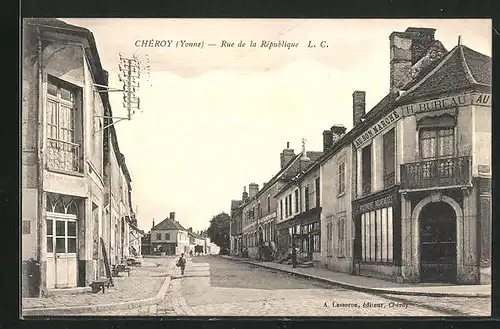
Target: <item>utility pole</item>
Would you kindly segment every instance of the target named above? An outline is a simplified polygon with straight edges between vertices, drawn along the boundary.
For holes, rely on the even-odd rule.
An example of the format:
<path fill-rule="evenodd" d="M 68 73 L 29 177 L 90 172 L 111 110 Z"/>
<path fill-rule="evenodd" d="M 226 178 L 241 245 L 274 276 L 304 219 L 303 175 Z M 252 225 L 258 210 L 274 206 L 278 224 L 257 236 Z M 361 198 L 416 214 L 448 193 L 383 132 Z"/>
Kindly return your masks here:
<path fill-rule="evenodd" d="M 123 92 L 123 99 L 122 106 L 127 110 L 127 117 L 115 117 L 106 115 L 102 116 L 97 116 L 108 120 L 110 122 L 95 133 L 104 130 L 117 123 L 123 120 L 131 120 L 132 115 L 136 113 L 136 110 L 142 110 L 140 107 L 140 97 L 138 96 L 140 85 L 141 71 L 145 71 L 147 75 L 147 81 L 150 82 L 150 63 L 149 58 L 146 54 L 146 59 L 144 64 L 135 54 L 132 58 L 123 57 L 120 53 L 120 58 L 118 78 L 120 83 L 122 83 L 122 89 L 113 88 L 103 85 L 95 84 L 93 85 L 99 89 L 95 92 L 103 93 L 118 92 Z"/>

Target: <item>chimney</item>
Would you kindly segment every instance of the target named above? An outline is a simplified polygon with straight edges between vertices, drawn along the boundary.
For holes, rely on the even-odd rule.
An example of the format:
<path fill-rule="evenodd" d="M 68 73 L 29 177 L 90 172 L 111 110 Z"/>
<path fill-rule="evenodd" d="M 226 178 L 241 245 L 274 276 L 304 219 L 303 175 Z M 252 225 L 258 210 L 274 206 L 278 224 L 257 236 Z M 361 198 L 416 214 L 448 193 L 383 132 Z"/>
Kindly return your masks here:
<path fill-rule="evenodd" d="M 362 122 L 362 118 L 365 114 L 365 102 L 366 92 L 364 91 L 354 91 L 353 95 L 353 126 L 355 126 Z"/>
<path fill-rule="evenodd" d="M 295 155 L 294 150 L 290 148 L 289 142 L 287 142 L 287 146 L 280 155 L 280 168 L 283 169 L 290 161 Z"/>
<path fill-rule="evenodd" d="M 436 30 L 429 28 L 416 28 L 410 27 L 404 32 L 394 32 L 389 36 L 390 44 L 390 91 L 393 92 L 401 90 L 411 79 L 411 69 L 425 54 L 428 49 L 435 41 L 434 35 Z"/>
<path fill-rule="evenodd" d="M 175 212 L 170 212 L 170 219 L 175 220 Z"/>
<path fill-rule="evenodd" d="M 193 231 L 192 227 L 190 227 L 187 229 L 191 232 L 193 232 Z"/>
<path fill-rule="evenodd" d="M 242 195 L 242 200 L 245 201 L 248 199 L 248 194 L 246 190 L 246 186 L 244 186 L 244 189 Z"/>
<path fill-rule="evenodd" d="M 346 129 L 346 127 L 342 125 L 333 125 L 330 130 L 332 134 L 332 145 L 339 139 L 340 139 L 343 134 L 345 133 Z"/>
<path fill-rule="evenodd" d="M 323 152 L 325 152 L 332 147 L 333 143 L 333 134 L 331 130 L 324 130 L 323 133 Z"/>
<path fill-rule="evenodd" d="M 258 193 L 259 189 L 259 185 L 255 183 L 250 183 L 249 186 L 249 196 L 250 200 L 252 198 Z"/>
<path fill-rule="evenodd" d="M 152 227 L 154 228 L 155 226 L 155 222 L 153 217 Z"/>
<path fill-rule="evenodd" d="M 311 159 L 307 157 L 306 147 L 305 146 L 306 141 L 303 137 L 302 140 L 302 155 L 300 159 L 300 160 L 304 161 L 308 161 Z"/>

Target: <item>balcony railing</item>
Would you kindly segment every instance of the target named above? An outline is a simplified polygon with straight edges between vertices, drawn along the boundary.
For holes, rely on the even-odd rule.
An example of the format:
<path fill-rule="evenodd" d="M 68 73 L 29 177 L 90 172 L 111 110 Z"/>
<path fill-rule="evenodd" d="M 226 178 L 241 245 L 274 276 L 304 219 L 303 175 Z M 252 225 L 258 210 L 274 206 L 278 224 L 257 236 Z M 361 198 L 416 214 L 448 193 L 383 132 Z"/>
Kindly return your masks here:
<path fill-rule="evenodd" d="M 48 168 L 68 172 L 80 172 L 82 168 L 81 163 L 80 148 L 79 144 L 58 140 L 47 138 L 48 142 L 47 149 L 47 164 Z"/>
<path fill-rule="evenodd" d="M 463 186 L 470 184 L 471 180 L 471 156 L 459 157 L 424 161 L 413 163 L 401 164 L 401 189 L 420 189 L 440 187 Z"/>

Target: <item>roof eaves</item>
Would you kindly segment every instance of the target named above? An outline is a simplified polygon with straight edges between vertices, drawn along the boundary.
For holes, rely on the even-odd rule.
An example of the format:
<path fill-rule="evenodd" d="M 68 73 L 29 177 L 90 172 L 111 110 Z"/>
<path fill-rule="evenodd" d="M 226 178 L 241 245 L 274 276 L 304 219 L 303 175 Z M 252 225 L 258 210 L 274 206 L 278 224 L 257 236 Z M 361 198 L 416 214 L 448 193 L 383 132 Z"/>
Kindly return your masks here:
<path fill-rule="evenodd" d="M 466 74 L 467 80 L 472 84 L 478 84 L 478 83 L 472 74 L 469 66 L 465 58 L 463 47 L 462 45 L 459 45 L 460 53 L 460 57 L 462 65 Z"/>

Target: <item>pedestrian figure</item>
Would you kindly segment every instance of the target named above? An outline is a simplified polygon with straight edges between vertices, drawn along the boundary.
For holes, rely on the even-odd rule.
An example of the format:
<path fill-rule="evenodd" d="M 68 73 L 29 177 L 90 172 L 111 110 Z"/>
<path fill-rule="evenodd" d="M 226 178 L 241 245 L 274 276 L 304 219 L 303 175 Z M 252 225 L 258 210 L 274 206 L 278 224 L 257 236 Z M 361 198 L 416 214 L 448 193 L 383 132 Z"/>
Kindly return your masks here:
<path fill-rule="evenodd" d="M 185 268 L 186 262 L 186 260 L 184 256 L 184 253 L 182 253 L 181 256 L 177 262 L 176 266 L 180 267 L 181 271 L 181 274 L 184 275 Z"/>
<path fill-rule="evenodd" d="M 193 252 L 191 249 L 189 252 L 190 257 L 192 257 L 193 253 Z"/>
<path fill-rule="evenodd" d="M 292 251 L 292 260 L 293 268 L 296 268 L 297 266 L 297 252 L 295 246 L 293 246 Z"/>

